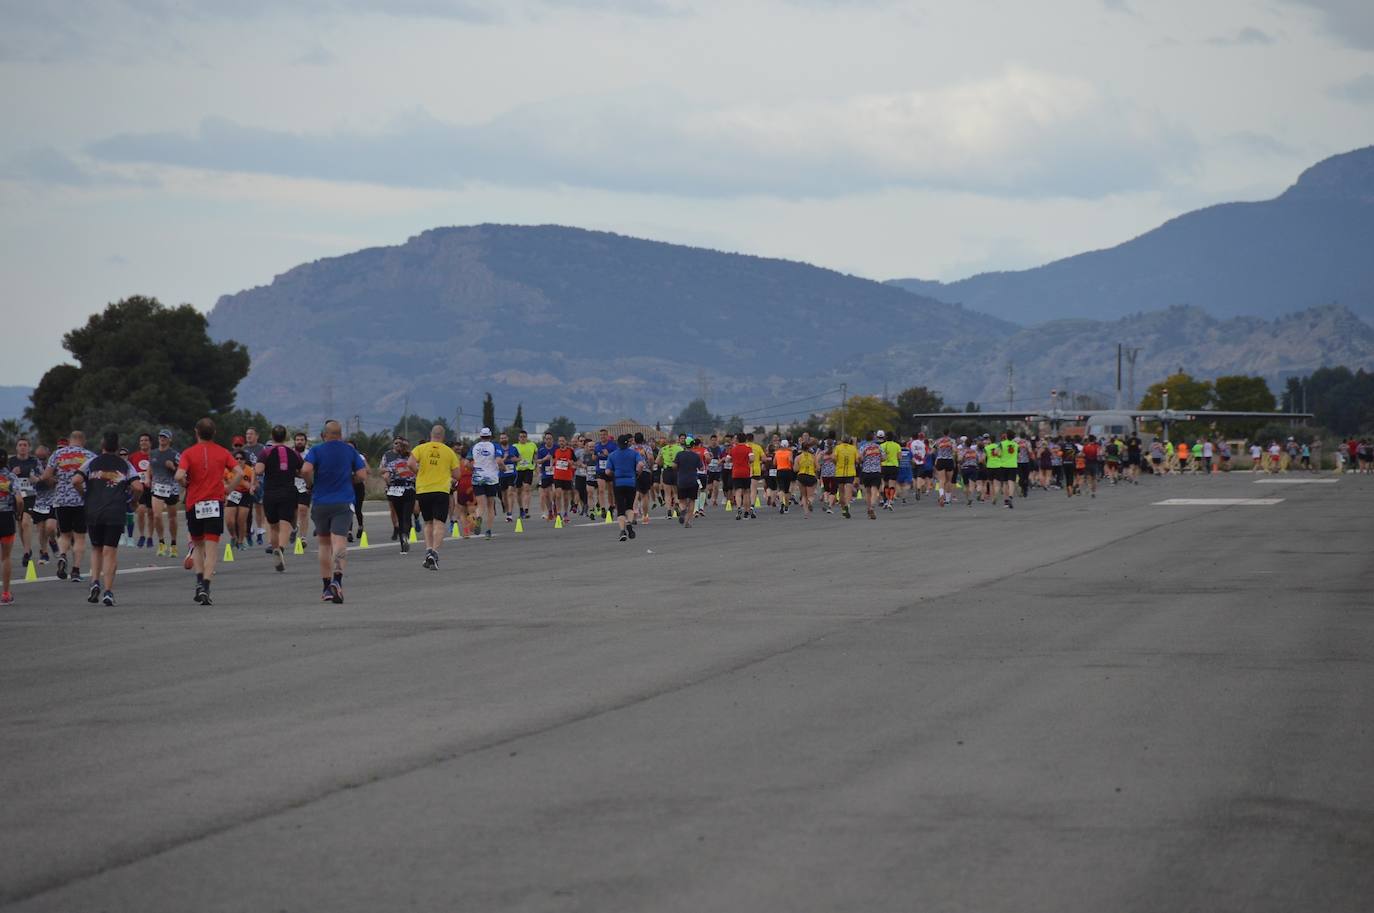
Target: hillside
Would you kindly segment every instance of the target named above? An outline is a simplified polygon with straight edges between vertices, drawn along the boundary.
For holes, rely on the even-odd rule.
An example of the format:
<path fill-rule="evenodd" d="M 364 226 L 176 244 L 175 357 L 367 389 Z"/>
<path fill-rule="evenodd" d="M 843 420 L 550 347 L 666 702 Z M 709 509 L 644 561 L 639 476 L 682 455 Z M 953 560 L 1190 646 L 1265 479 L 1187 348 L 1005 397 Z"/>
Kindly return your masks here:
<path fill-rule="evenodd" d="M 30 404 L 30 396 L 33 388 L 26 386 L 0 386 L 0 420 L 7 419 L 21 419 L 25 410 Z"/>
<path fill-rule="evenodd" d="M 868 356 L 890 338 L 909 339 L 912 356 L 935 366 L 979 351 L 1016 329 L 1013 325 L 918 297 L 889 286 L 800 263 L 685 247 L 572 228 L 483 225 L 429 230 L 398 246 L 375 248 L 299 266 L 265 286 L 222 297 L 209 316 L 212 337 L 237 339 L 248 346 L 254 364 L 239 392 L 239 403 L 289 418 L 319 418 L 331 383 L 336 413 L 378 421 L 394 421 L 408 396 L 411 410 L 429 414 L 477 414 L 484 391 L 493 392 L 500 420 L 509 420 L 518 401 L 531 420 L 566 414 L 581 422 L 633 417 L 666 420 L 707 385 L 712 408 L 723 413 L 820 392 L 844 378 L 858 384 L 880 383 L 881 367 Z"/>
<path fill-rule="evenodd" d="M 1180 304 L 1196 306 L 1217 317 L 1256 316 L 1271 318 L 1313 305 L 1341 303 L 1368 321 L 1374 316 L 1374 146 L 1326 159 L 1305 171 L 1294 185 L 1276 199 L 1262 202 L 1221 204 L 1183 215 L 1141 236 L 1110 249 L 1084 253 L 1029 270 L 980 274 L 951 284 L 912 279 L 893 280 L 892 285 L 1026 325 L 1063 318 L 1112 319 Z"/>

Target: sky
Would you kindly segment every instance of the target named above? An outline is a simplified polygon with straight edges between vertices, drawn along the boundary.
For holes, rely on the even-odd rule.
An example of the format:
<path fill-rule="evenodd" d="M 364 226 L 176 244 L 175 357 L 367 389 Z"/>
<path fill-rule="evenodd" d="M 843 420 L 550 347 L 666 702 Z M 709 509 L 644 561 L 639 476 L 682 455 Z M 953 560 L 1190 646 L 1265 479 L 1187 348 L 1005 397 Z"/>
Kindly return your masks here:
<path fill-rule="evenodd" d="M 1219 201 L 1273 198 L 1318 159 L 1374 143 L 1374 2 L 1344 0 L 675 0 L 0 0 L 0 269 L 8 286 L 0 312 L 24 345 L 4 347 L 0 384 L 32 384 L 64 355 L 60 337 L 109 302 L 137 293 L 209 310 L 220 295 L 263 284 L 299 263 L 405 239 L 436 225 L 555 223 L 813 263 L 865 277 L 955 279 L 986 270 L 1015 269 L 1124 241 L 1180 213 Z"/>

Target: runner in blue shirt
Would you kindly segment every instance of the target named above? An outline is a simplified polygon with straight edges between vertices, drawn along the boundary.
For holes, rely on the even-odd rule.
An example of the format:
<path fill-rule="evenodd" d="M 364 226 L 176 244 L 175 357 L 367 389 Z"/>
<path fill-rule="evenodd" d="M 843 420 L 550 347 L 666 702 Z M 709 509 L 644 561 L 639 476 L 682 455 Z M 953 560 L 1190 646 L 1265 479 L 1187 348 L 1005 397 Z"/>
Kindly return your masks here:
<path fill-rule="evenodd" d="M 618 442 L 618 448 L 607 453 L 607 474 L 613 481 L 615 505 L 620 532 L 619 541 L 635 538 L 635 510 L 636 486 L 639 472 L 646 470 L 647 465 L 641 453 L 630 446 L 631 435 L 622 435 Z"/>

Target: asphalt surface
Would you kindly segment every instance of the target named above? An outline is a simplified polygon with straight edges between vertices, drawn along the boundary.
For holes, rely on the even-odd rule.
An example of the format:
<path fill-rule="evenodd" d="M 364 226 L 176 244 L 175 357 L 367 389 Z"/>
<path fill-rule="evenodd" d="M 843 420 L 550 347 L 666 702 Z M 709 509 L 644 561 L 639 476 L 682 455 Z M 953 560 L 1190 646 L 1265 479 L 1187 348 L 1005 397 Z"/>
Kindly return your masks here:
<path fill-rule="evenodd" d="M 1260 484 L 1248 476 L 1159 480 L 1078 500 L 1038 493 L 1015 508 L 909 505 L 873 520 L 791 514 L 738 522 L 717 511 L 690 530 L 657 518 L 625 545 L 606 527 L 528 525 L 525 535 L 446 543 L 437 574 L 386 545 L 351 555 L 344 606 L 322 605 L 313 553 L 278 575 L 258 550 L 222 570 L 211 609 L 192 604 L 190 575 L 175 568 L 121 576 L 117 608 L 91 607 L 71 582 L 20 584 L 0 624 L 0 906 L 31 911 L 541 910 L 632 911 L 1369 911 L 1374 890 L 1374 476 L 1316 485 Z M 1278 500 L 1276 504 L 1158 504 L 1167 498 Z"/>

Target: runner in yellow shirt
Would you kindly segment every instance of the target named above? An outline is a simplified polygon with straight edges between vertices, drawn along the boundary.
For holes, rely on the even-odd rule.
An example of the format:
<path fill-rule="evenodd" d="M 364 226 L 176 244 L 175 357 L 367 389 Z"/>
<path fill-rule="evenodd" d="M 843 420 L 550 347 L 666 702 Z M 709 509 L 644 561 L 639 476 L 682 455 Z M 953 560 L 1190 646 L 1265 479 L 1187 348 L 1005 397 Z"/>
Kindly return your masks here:
<path fill-rule="evenodd" d="M 415 475 L 417 501 L 424 524 L 426 551 L 423 568 L 438 570 L 438 550 L 445 536 L 452 483 L 459 479 L 461 463 L 456 453 L 444 443 L 445 427 L 437 424 L 432 427 L 430 440 L 413 448 L 408 462 Z"/>
<path fill-rule="evenodd" d="M 858 453 L 852 438 L 846 438 L 834 444 L 832 451 L 835 467 L 835 477 L 842 514 L 846 519 L 850 518 L 849 503 L 857 467 Z"/>

